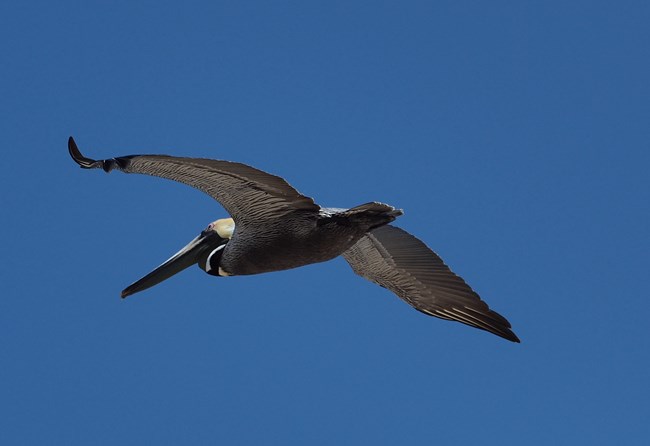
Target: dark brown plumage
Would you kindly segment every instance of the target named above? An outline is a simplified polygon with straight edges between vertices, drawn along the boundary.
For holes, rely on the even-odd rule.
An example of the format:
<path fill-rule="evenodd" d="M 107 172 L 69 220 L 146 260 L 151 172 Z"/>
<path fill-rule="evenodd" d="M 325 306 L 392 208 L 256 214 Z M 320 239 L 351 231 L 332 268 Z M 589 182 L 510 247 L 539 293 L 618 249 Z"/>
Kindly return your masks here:
<path fill-rule="evenodd" d="M 292 268 L 328 260 L 342 254 L 356 273 L 392 291 L 416 309 L 428 315 L 459 322 L 488 331 L 511 341 L 519 342 L 508 321 L 490 308 L 460 277 L 454 274 L 440 258 L 421 241 L 401 229 L 388 225 L 403 212 L 383 203 L 372 202 L 348 209 L 322 208 L 290 186 L 284 179 L 240 163 L 207 159 L 174 157 L 165 155 L 133 155 L 104 160 L 94 160 L 83 156 L 71 136 L 68 146 L 71 157 L 84 169 L 100 168 L 107 172 L 117 169 L 127 173 L 147 174 L 180 182 L 201 190 L 220 202 L 233 219 L 216 220 L 188 245 L 153 271 L 123 290 L 122 297 L 147 289 L 193 264 L 197 264 L 211 275 L 223 276 L 255 274 Z"/>
<path fill-rule="evenodd" d="M 453 273 L 440 257 L 418 239 L 400 228 L 389 225 L 384 225 L 369 232 L 342 255 L 357 274 L 393 292 L 414 308 L 426 314 L 449 320 L 453 320 L 491 332 L 514 342 L 520 341 L 510 329 L 510 323 L 499 314 L 489 309 L 488 305 L 466 284 L 462 278 Z"/>

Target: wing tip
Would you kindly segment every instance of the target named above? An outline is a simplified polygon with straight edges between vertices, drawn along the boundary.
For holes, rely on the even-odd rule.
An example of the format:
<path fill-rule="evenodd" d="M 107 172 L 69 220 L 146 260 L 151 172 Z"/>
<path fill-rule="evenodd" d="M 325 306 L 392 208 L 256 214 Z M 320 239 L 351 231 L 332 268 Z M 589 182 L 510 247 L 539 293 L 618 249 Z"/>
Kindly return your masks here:
<path fill-rule="evenodd" d="M 487 324 L 487 328 L 482 328 L 496 335 L 515 343 L 520 343 L 521 341 L 513 331 L 510 323 L 504 316 L 493 310 L 489 309 L 486 303 L 487 314 L 483 314 L 479 311 L 477 311 L 473 308 L 469 307 L 464 308 L 475 313 L 475 317 L 478 317 L 481 322 Z"/>
<path fill-rule="evenodd" d="M 484 329 L 494 334 L 512 342 L 517 343 L 521 342 L 517 335 L 512 331 L 510 322 L 504 317 L 500 314 L 492 310 L 489 310 L 489 314 L 490 318 L 481 321 L 487 323 L 488 327 Z"/>
<path fill-rule="evenodd" d="M 504 332 L 498 332 L 500 333 L 492 332 L 495 334 L 501 337 L 514 343 L 521 343 L 520 339 L 518 337 L 513 331 L 509 329 L 506 329 L 502 331 Z"/>
<path fill-rule="evenodd" d="M 509 321 L 499 314 L 491 310 L 486 314 L 477 313 L 477 315 L 473 316 L 463 311 L 459 312 L 459 308 L 453 308 L 449 310 L 439 310 L 431 311 L 427 309 L 413 307 L 418 311 L 426 315 L 457 322 L 488 332 L 514 343 L 522 343 L 517 335 L 512 331 Z M 499 318 L 494 318 L 495 314 Z"/>
<path fill-rule="evenodd" d="M 73 160 L 82 168 L 88 169 L 95 168 L 99 168 L 103 167 L 103 161 L 99 161 L 89 158 L 85 157 L 80 151 L 73 137 L 71 135 L 68 140 L 68 147 L 69 153 Z"/>
<path fill-rule="evenodd" d="M 107 173 L 114 169 L 114 168 L 123 169 L 128 165 L 129 161 L 133 156 L 129 156 L 109 159 L 105 160 L 93 160 L 95 159 L 85 157 L 80 151 L 73 137 L 71 135 L 68 140 L 68 147 L 69 153 L 72 158 L 81 168 L 88 169 L 101 168 Z"/>

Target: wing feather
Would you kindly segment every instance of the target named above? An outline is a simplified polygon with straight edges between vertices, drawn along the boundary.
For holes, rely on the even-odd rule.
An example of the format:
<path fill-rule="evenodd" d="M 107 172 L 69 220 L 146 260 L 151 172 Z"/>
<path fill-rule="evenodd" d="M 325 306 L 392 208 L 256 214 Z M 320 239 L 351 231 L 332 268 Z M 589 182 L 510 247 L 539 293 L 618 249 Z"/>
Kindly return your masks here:
<path fill-rule="evenodd" d="M 416 309 L 426 314 L 448 320 L 452 320 L 485 330 L 514 342 L 520 341 L 512 331 L 510 323 L 502 316 L 489 308 L 476 292 L 469 287 L 462 278 L 453 273 L 440 257 L 418 239 L 401 229 L 390 225 L 386 225 L 375 229 L 367 234 L 343 254 L 355 273 L 390 290 Z"/>
<path fill-rule="evenodd" d="M 104 160 L 94 160 L 83 156 L 71 136 L 68 143 L 70 155 L 83 168 L 100 168 L 108 172 L 115 169 L 128 173 L 144 174 L 168 179 L 183 183 L 204 192 L 219 202 L 236 222 L 238 226 L 263 225 L 265 221 L 277 219 L 296 211 L 304 211 L 317 213 L 320 208 L 312 199 L 301 194 L 282 178 L 241 163 L 209 159 L 176 157 L 164 155 L 133 155 Z"/>

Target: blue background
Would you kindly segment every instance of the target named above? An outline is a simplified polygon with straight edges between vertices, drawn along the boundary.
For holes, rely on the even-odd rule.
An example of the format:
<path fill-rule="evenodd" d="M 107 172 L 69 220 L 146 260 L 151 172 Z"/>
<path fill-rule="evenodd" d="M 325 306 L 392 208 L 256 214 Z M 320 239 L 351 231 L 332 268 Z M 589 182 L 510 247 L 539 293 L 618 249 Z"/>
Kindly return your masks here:
<path fill-rule="evenodd" d="M 23 2 L 0 5 L 2 168 L 1 176 L 0 443 L 6 444 L 649 444 L 649 284 L 650 8 L 647 2 L 550 1 L 324 2 Z M 83 152 L 96 159 L 143 152 L 237 160 L 282 176 L 321 205 L 347 207 L 378 199 L 406 210 L 397 224 L 421 238 L 512 323 L 523 344 L 514 344 L 479 330 L 421 315 L 386 291 L 354 275 L 342 259 L 281 273 L 218 280 L 194 267 L 145 292 L 120 301 L 120 290 L 162 262 L 225 211 L 208 197 L 187 187 L 154 178 L 80 170 L 67 155 L 66 139 L 73 134 Z"/>

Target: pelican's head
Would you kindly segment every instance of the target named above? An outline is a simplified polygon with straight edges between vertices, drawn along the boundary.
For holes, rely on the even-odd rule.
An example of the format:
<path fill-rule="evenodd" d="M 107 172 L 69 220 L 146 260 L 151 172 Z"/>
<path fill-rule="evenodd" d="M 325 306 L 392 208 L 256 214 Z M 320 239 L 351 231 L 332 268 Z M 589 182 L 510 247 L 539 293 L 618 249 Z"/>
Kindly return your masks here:
<path fill-rule="evenodd" d="M 224 248 L 234 233 L 235 225 L 232 218 L 217 219 L 208 225 L 206 229 L 202 231 L 200 235 L 194 239 L 169 259 L 147 275 L 125 288 L 121 294 L 123 298 L 153 286 L 161 282 L 194 264 L 198 264 L 200 268 L 209 274 L 217 276 L 228 275 L 219 267 Z"/>

